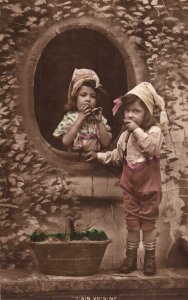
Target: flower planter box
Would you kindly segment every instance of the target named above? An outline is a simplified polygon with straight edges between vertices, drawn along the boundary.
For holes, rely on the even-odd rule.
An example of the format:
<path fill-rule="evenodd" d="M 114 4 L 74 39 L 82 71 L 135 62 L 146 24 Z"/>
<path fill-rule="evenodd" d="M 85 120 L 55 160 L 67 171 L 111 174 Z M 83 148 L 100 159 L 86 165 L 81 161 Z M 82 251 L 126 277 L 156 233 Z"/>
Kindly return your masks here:
<path fill-rule="evenodd" d="M 45 274 L 53 275 L 72 276 L 85 276 L 94 274 L 98 272 L 103 257 L 107 246 L 112 240 L 106 239 L 108 240 L 96 241 L 82 240 L 66 242 L 59 241 L 47 242 L 28 242 L 33 251 L 37 259 L 39 266 L 40 271 Z"/>

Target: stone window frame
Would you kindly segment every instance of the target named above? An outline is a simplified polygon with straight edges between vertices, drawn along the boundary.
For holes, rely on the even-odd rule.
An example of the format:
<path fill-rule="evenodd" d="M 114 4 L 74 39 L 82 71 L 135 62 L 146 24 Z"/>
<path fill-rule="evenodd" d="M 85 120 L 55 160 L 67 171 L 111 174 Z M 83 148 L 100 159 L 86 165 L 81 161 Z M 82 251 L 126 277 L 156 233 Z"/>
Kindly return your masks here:
<path fill-rule="evenodd" d="M 113 43 L 115 47 L 119 50 L 125 65 L 125 68 L 127 72 L 127 81 L 128 89 L 130 89 L 140 82 L 147 80 L 148 74 L 147 68 L 138 52 L 134 43 L 118 25 L 100 20 L 92 17 L 84 17 L 80 18 L 75 18 L 60 22 L 55 24 L 40 34 L 35 42 L 29 50 L 28 48 L 28 54 L 23 67 L 21 78 L 22 85 L 21 92 L 21 104 L 25 128 L 32 140 L 43 157 L 44 157 L 55 166 L 63 169 L 73 174 L 78 171 L 80 175 L 83 173 L 98 171 L 98 164 L 92 163 L 84 163 L 84 161 L 80 154 L 63 151 L 57 149 L 50 145 L 42 136 L 38 125 L 36 119 L 34 107 L 34 81 L 37 65 L 43 51 L 50 41 L 58 35 L 69 30 L 79 29 L 84 28 L 96 31 L 102 34 Z"/>

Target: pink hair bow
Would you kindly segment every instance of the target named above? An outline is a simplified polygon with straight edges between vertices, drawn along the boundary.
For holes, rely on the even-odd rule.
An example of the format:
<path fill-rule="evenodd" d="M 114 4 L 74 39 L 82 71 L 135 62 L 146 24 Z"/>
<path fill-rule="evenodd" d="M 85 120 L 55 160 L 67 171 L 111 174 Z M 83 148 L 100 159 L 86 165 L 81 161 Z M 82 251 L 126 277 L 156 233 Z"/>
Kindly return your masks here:
<path fill-rule="evenodd" d="M 122 103 L 122 99 L 120 97 L 118 98 L 113 101 L 115 104 L 113 108 L 112 109 L 113 116 L 114 116 L 120 107 Z"/>

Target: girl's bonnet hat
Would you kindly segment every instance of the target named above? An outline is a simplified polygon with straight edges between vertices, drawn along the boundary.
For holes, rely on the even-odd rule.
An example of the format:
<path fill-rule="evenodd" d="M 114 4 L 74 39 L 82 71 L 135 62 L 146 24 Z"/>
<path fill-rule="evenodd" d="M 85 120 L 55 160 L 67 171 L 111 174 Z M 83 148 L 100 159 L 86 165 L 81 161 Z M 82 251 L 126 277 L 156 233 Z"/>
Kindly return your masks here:
<path fill-rule="evenodd" d="M 72 78 L 69 86 L 68 93 L 68 103 L 70 103 L 71 99 L 71 97 L 75 95 L 78 90 L 82 85 L 85 82 L 91 80 L 95 82 L 95 88 L 97 88 L 100 86 L 101 86 L 99 78 L 95 72 L 93 70 L 87 69 L 83 68 L 85 69 L 76 69 L 74 70 Z"/>
<path fill-rule="evenodd" d="M 115 115 L 117 111 L 120 107 L 122 103 L 122 98 L 125 99 L 127 95 L 132 94 L 136 95 L 137 96 L 144 102 L 151 114 L 152 116 L 155 105 L 156 106 L 160 108 L 160 122 L 161 128 L 166 129 L 168 128 L 169 121 L 168 120 L 167 114 L 165 110 L 165 103 L 163 99 L 159 96 L 154 88 L 151 83 L 146 82 L 142 82 L 132 89 L 127 93 L 125 95 L 118 98 L 114 100 L 115 105 L 114 106 L 112 110 L 113 111 L 113 115 Z"/>

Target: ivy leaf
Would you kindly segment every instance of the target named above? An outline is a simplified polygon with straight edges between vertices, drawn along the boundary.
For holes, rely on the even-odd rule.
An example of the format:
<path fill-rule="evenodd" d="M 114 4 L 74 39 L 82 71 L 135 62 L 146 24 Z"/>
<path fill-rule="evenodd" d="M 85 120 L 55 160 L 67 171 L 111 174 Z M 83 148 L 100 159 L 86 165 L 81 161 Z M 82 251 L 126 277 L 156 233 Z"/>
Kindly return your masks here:
<path fill-rule="evenodd" d="M 33 233 L 34 229 L 34 227 L 32 226 L 24 229 L 25 234 L 30 235 Z"/>
<path fill-rule="evenodd" d="M 18 236 L 20 236 L 25 233 L 24 232 L 23 230 L 19 230 L 17 233 Z"/>
<path fill-rule="evenodd" d="M 1 108 L 0 109 L 0 115 L 8 115 L 9 112 L 7 111 L 7 107 L 3 107 Z"/>
<path fill-rule="evenodd" d="M 41 205 L 39 204 L 38 203 L 35 207 L 35 211 L 37 212 L 41 210 Z"/>
<path fill-rule="evenodd" d="M 55 213 L 55 212 L 57 208 L 57 206 L 51 206 L 50 211 L 51 209 L 51 213 Z"/>
<path fill-rule="evenodd" d="M 154 59 L 158 58 L 158 55 L 157 54 L 153 54 L 151 58 Z"/>
<path fill-rule="evenodd" d="M 130 40 L 136 43 L 137 44 L 141 44 L 142 42 L 142 38 L 132 35 L 130 38 Z"/>
<path fill-rule="evenodd" d="M 52 178 L 48 181 L 48 185 L 51 186 L 52 185 L 57 181 L 56 178 Z"/>
<path fill-rule="evenodd" d="M 9 49 L 9 45 L 7 44 L 4 45 L 4 47 L 3 45 L 1 49 L 4 51 L 8 50 Z"/>
<path fill-rule="evenodd" d="M 22 182 L 17 182 L 17 186 L 20 187 L 21 187 L 25 184 Z"/>
<path fill-rule="evenodd" d="M 15 134 L 15 139 L 16 143 L 18 146 L 18 148 L 22 151 L 23 151 L 25 146 L 26 140 L 25 141 L 26 137 L 26 134 L 24 133 L 20 134 Z"/>
<path fill-rule="evenodd" d="M 27 167 L 24 165 L 19 165 L 19 170 L 22 171 Z"/>
<path fill-rule="evenodd" d="M 124 11 L 125 12 L 126 11 L 125 7 L 121 6 L 117 6 L 116 9 L 119 11 Z"/>
<path fill-rule="evenodd" d="M 13 84 L 17 82 L 17 79 L 15 78 L 13 78 L 9 80 L 8 83 L 8 84 L 12 85 L 10 84 Z"/>
<path fill-rule="evenodd" d="M 19 239 L 19 241 L 23 241 L 28 238 L 25 236 L 21 236 Z"/>
<path fill-rule="evenodd" d="M 63 6 L 70 5 L 71 5 L 71 1 L 68 1 L 62 4 Z"/>
<path fill-rule="evenodd" d="M 41 19 L 40 23 L 37 25 L 41 27 L 44 26 L 47 21 L 47 18 L 42 18 L 44 19 Z"/>
<path fill-rule="evenodd" d="M 25 154 L 18 154 L 15 159 L 17 161 L 18 161 L 22 160 L 25 156 Z"/>
<path fill-rule="evenodd" d="M 133 12 L 134 15 L 138 16 L 142 16 L 144 14 L 140 12 Z"/>
<path fill-rule="evenodd" d="M 5 8 L 7 8 L 13 12 L 12 14 L 11 12 L 11 16 L 15 17 L 20 16 L 21 16 L 23 12 L 21 6 L 21 4 L 10 4 Z"/>
<path fill-rule="evenodd" d="M 72 8 L 71 11 L 71 13 L 76 13 L 81 10 L 80 9 L 80 8 Z"/>
<path fill-rule="evenodd" d="M 7 84 L 3 86 L 4 90 L 8 90 L 10 88 L 9 85 L 7 85 Z"/>
<path fill-rule="evenodd" d="M 152 0 L 151 3 L 151 5 L 155 6 L 158 5 L 158 0 Z"/>
<path fill-rule="evenodd" d="M 36 17 L 28 17 L 28 21 L 26 22 L 26 26 L 30 26 L 33 25 L 34 22 L 38 20 L 37 19 Z"/>
<path fill-rule="evenodd" d="M 101 7 L 99 10 L 103 12 L 104 12 L 108 11 L 112 8 L 108 5 Z"/>
<path fill-rule="evenodd" d="M 1 139 L 0 142 L 0 146 L 6 143 L 8 141 L 5 139 Z"/>
<path fill-rule="evenodd" d="M 51 201 L 46 199 L 42 201 L 41 200 L 41 204 L 48 203 Z"/>
<path fill-rule="evenodd" d="M 24 33 L 28 32 L 28 29 L 24 28 L 26 29 L 19 30 L 20 33 Z"/>
<path fill-rule="evenodd" d="M 29 155 L 25 157 L 23 161 L 23 163 L 27 163 L 26 164 L 31 160 L 33 156 Z"/>
<path fill-rule="evenodd" d="M 4 34 L 0 34 L 0 41 L 4 41 L 3 40 L 5 36 Z"/>
<path fill-rule="evenodd" d="M 165 16 L 164 20 L 170 23 L 172 23 L 179 22 L 178 18 L 170 16 L 166 17 Z"/>
<path fill-rule="evenodd" d="M 46 0 L 37 0 L 34 5 L 36 6 L 40 6 L 41 5 L 46 4 Z"/>
<path fill-rule="evenodd" d="M 121 18 L 121 17 L 125 15 L 125 12 L 123 11 L 117 11 L 117 16 Z"/>
<path fill-rule="evenodd" d="M 5 66 L 10 65 L 12 65 L 16 63 L 16 60 L 14 59 L 10 60 L 8 60 L 5 64 Z"/>
<path fill-rule="evenodd" d="M 8 119 L 3 119 L 1 123 L 4 125 L 5 124 L 10 122 L 10 120 Z M 3 126 L 3 130 L 4 128 L 5 127 L 10 127 L 8 126 Z"/>
<path fill-rule="evenodd" d="M 143 21 L 144 24 L 149 25 L 153 23 L 154 21 L 155 20 L 151 20 L 150 17 L 146 17 Z"/>
<path fill-rule="evenodd" d="M 16 185 L 16 179 L 13 177 L 9 177 L 8 180 L 11 185 Z"/>
<path fill-rule="evenodd" d="M 10 239 L 9 235 L 8 237 L 1 237 L 1 243 L 4 244 Z"/>
<path fill-rule="evenodd" d="M 34 166 L 36 169 L 36 170 L 41 168 L 42 164 L 34 164 Z"/>
<path fill-rule="evenodd" d="M 145 40 L 145 45 L 150 48 L 153 48 L 152 44 L 146 41 Z"/>
<path fill-rule="evenodd" d="M 48 213 L 43 210 L 40 210 L 40 215 L 44 215 Z"/>
<path fill-rule="evenodd" d="M 19 187 L 17 188 L 10 188 L 9 190 L 14 193 L 15 193 L 15 196 L 19 196 L 19 195 L 23 194 L 23 190 Z"/>

